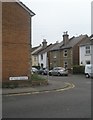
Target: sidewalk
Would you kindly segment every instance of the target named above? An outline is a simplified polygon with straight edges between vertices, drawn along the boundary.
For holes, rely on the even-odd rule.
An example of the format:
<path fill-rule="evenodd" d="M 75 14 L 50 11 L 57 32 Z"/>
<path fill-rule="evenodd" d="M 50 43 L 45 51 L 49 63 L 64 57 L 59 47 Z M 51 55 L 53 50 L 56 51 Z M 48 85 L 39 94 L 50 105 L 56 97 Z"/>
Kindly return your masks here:
<path fill-rule="evenodd" d="M 63 82 L 59 82 L 51 80 L 51 82 L 50 80 L 48 85 L 38 86 L 29 87 L 19 88 L 13 88 L 15 89 L 8 88 L 4 88 L 2 89 L 2 93 L 3 95 L 12 94 L 26 93 L 40 92 L 45 91 L 49 91 L 61 89 L 68 87 L 68 85 L 67 84 Z"/>

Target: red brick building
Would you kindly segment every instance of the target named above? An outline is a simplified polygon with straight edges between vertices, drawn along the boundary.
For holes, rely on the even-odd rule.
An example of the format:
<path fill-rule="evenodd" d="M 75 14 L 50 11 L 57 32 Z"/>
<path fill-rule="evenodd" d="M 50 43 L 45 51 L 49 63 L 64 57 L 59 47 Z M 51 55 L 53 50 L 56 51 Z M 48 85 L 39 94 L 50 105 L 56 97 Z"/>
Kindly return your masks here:
<path fill-rule="evenodd" d="M 28 8 L 22 3 L 20 2 L 2 2 L 2 82 L 9 81 L 10 76 L 11 77 L 15 77 L 26 76 L 30 77 L 31 63 L 31 31 L 31 22 L 32 16 L 36 15 Z"/>

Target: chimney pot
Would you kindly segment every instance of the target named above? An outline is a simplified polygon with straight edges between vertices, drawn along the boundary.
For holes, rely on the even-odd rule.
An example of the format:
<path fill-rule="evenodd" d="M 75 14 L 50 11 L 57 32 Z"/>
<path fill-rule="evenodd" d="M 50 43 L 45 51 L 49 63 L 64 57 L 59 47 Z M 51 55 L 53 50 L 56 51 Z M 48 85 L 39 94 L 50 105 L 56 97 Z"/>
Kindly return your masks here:
<path fill-rule="evenodd" d="M 64 32 L 62 33 L 64 33 L 63 36 L 63 44 L 66 45 L 68 43 L 69 39 L 68 31 Z"/>
<path fill-rule="evenodd" d="M 46 39 L 43 39 L 42 45 L 44 46 L 42 47 L 47 47 L 47 43 Z"/>

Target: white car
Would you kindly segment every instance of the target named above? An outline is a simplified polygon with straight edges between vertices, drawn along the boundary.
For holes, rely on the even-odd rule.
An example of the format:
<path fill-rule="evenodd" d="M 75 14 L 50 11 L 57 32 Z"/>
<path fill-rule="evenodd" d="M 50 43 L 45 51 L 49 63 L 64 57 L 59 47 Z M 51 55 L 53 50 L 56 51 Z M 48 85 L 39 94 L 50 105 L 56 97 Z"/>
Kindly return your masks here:
<path fill-rule="evenodd" d="M 66 68 L 60 67 L 57 67 L 53 68 L 53 69 L 49 71 L 49 75 L 55 75 L 62 76 L 60 75 L 68 76 L 68 70 L 64 69 Z"/>
<path fill-rule="evenodd" d="M 93 78 L 93 64 L 89 64 L 85 65 L 85 74 L 86 78 L 90 78 L 89 77 Z"/>

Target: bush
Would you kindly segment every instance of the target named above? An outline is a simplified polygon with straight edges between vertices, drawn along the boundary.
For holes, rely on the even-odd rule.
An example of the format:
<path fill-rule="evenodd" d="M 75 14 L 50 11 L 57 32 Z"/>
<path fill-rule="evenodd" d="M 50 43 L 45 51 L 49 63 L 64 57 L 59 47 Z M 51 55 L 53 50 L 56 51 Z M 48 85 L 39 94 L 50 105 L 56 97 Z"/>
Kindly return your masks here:
<path fill-rule="evenodd" d="M 73 67 L 73 74 L 84 74 L 84 71 L 85 67 L 83 66 L 76 65 L 74 66 Z"/>
<path fill-rule="evenodd" d="M 47 85 L 48 81 L 44 78 L 38 75 L 38 74 L 34 74 L 30 76 L 32 77 L 28 79 L 30 80 L 26 81 L 15 81 L 3 82 L 2 84 L 2 88 L 9 88 L 13 89 L 19 87 L 31 87 L 33 85 Z"/>
<path fill-rule="evenodd" d="M 37 74 L 32 74 L 31 77 L 31 81 L 45 81 L 46 79 L 42 77 Z"/>
<path fill-rule="evenodd" d="M 46 80 L 46 79 L 42 77 L 37 74 L 33 74 L 31 77 L 31 82 L 32 86 L 43 85 L 48 85 L 48 80 Z"/>

